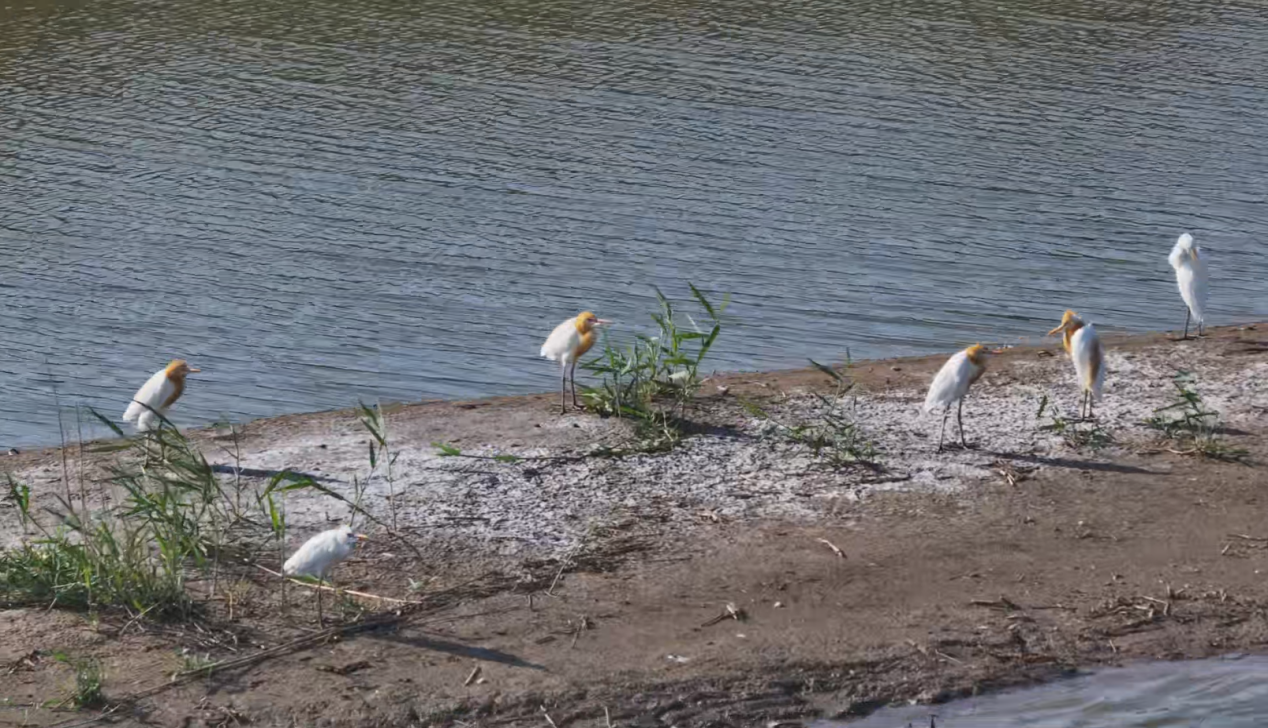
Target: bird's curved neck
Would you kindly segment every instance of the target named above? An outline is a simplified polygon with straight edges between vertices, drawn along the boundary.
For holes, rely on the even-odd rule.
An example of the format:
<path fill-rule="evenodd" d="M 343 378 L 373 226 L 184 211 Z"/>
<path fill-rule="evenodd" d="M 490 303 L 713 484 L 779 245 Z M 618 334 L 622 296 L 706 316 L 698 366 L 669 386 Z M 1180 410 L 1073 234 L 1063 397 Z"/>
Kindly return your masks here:
<path fill-rule="evenodd" d="M 1080 321 L 1073 321 L 1063 333 L 1063 347 L 1067 352 L 1071 352 L 1071 344 L 1073 335 L 1079 330 L 1084 327 L 1084 323 Z"/>
<path fill-rule="evenodd" d="M 173 391 L 170 397 L 161 404 L 162 408 L 168 408 L 177 401 L 182 394 L 185 387 L 186 379 L 184 373 L 176 372 L 168 372 L 168 378 L 173 386 Z"/>

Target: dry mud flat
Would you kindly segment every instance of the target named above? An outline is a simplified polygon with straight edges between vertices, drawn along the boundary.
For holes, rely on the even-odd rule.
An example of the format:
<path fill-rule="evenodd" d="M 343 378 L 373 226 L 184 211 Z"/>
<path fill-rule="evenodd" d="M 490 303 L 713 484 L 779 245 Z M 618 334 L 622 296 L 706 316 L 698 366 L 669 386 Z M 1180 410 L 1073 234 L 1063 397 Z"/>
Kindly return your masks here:
<path fill-rule="evenodd" d="M 998 358 L 965 407 L 971 449 L 934 454 L 938 420 L 917 414 L 926 384 L 945 356 L 861 363 L 849 372 L 859 384 L 846 406 L 879 450 L 879 468 L 832 469 L 739 403 L 753 400 L 783 423 L 812 421 L 830 382 L 818 371 L 725 376 L 709 382 L 692 417 L 701 430 L 672 453 L 603 457 L 592 453 L 628 442 L 626 423 L 583 415 L 557 416 L 551 396 L 413 405 L 387 414 L 397 459 L 391 486 L 408 546 L 381 534 L 340 572 L 341 586 L 420 604 L 364 603 L 371 620 L 344 632 L 317 632 L 312 593 L 243 569 L 196 623 L 167 625 L 106 615 L 96 622 L 54 609 L 0 612 L 0 723 L 44 725 L 90 718 L 31 707 L 65 696 L 73 675 L 51 652 L 97 657 L 105 668 L 109 720 L 164 725 L 727 725 L 746 726 L 861 713 L 893 700 L 937 701 L 982 689 L 1055 675 L 1077 666 L 1258 650 L 1268 636 L 1263 569 L 1268 568 L 1264 424 L 1268 409 L 1268 326 L 1221 328 L 1202 341 L 1172 342 L 1159 335 L 1110 339 L 1106 396 L 1097 413 L 1113 444 L 1100 450 L 1074 448 L 1035 415 L 1044 396 L 1073 410 L 1076 396 L 1069 364 L 1056 349 L 1017 348 Z M 366 471 L 367 434 L 351 413 L 326 413 L 255 422 L 234 442 L 221 430 L 196 433 L 208 458 L 253 480 L 285 468 L 310 473 L 341 493 Z M 1191 371 L 1206 403 L 1223 414 L 1225 443 L 1249 451 L 1246 462 L 1216 462 L 1170 452 L 1141 421 L 1174 399 L 1175 370 Z M 310 493 L 288 500 L 294 542 L 348 514 L 336 500 Z M 60 489 L 62 454 L 48 451 L 11 458 L 5 464 L 38 495 Z M 171 684 L 191 661 L 243 660 L 241 667 Z M 366 506 L 384 517 L 389 484 L 370 480 Z M 438 456 L 432 442 L 447 442 L 478 458 Z M 512 463 L 486 459 L 500 453 L 529 458 Z"/>

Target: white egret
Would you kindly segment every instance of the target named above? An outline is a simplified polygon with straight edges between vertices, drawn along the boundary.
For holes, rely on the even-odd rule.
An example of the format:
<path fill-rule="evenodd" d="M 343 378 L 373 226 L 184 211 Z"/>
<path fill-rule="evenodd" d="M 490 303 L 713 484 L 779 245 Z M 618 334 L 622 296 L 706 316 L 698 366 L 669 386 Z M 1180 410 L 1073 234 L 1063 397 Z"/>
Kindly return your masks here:
<path fill-rule="evenodd" d="M 1063 332 L 1063 346 L 1073 362 L 1082 393 L 1079 419 L 1092 419 L 1092 402 L 1100 399 L 1104 380 L 1104 350 L 1093 326 L 1084 322 L 1073 310 L 1066 310 L 1060 325 L 1047 333 L 1053 335 L 1059 332 Z"/>
<path fill-rule="evenodd" d="M 167 411 L 183 393 L 187 374 L 200 372 L 199 369 L 189 367 L 186 361 L 177 359 L 169 363 L 167 367 L 151 376 L 147 381 L 134 395 L 123 416 L 124 421 L 135 422 L 138 432 L 146 432 L 157 428 L 160 421 L 160 415 L 165 416 Z"/>
<path fill-rule="evenodd" d="M 322 611 L 322 582 L 327 580 L 334 567 L 348 557 L 355 549 L 358 542 L 368 539 L 365 535 L 354 532 L 350 526 L 345 525 L 321 532 L 307 540 L 283 565 L 283 573 L 289 576 L 313 576 L 319 579 L 318 598 L 319 623 L 324 619 Z"/>
<path fill-rule="evenodd" d="M 572 398 L 574 407 L 581 407 L 577 400 L 575 384 L 575 367 L 578 359 L 593 346 L 597 338 L 595 328 L 601 325 L 610 324 L 608 320 L 598 319 L 593 313 L 586 311 L 559 324 L 551 333 L 541 348 L 540 356 L 561 363 L 561 413 L 567 413 L 566 399 L 567 381 L 572 378 Z"/>
<path fill-rule="evenodd" d="M 1170 253 L 1168 259 L 1176 274 L 1177 284 L 1182 298 L 1186 305 L 1186 318 L 1183 339 L 1188 339 L 1188 329 L 1191 316 L 1198 324 L 1198 337 L 1202 336 L 1204 325 L 1204 310 L 1209 292 L 1209 280 L 1206 265 L 1198 247 L 1189 233 L 1180 235 Z"/>
<path fill-rule="evenodd" d="M 988 354 L 998 351 L 988 352 L 981 344 L 975 344 L 951 356 L 938 372 L 931 385 L 924 404 L 924 412 L 930 412 L 939 407 L 945 407 L 938 445 L 938 452 L 942 452 L 946 424 L 952 404 L 957 404 L 957 420 L 959 427 L 962 447 L 967 448 L 962 419 L 963 401 L 973 383 L 977 381 L 986 370 Z"/>

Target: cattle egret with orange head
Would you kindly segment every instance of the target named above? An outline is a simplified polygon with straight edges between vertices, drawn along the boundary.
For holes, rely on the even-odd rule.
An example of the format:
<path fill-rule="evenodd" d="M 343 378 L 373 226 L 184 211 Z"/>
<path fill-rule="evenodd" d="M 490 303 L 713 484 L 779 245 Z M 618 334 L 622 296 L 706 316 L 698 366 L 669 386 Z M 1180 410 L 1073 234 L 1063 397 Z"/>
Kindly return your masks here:
<path fill-rule="evenodd" d="M 1204 323 L 1204 308 L 1209 292 L 1209 277 L 1204 258 L 1200 254 L 1200 250 L 1189 233 L 1184 233 L 1179 237 L 1170 254 L 1168 259 L 1176 274 L 1178 288 L 1186 307 L 1186 318 L 1183 338 L 1187 340 L 1190 316 L 1198 322 L 1198 337 L 1202 336 Z"/>
<path fill-rule="evenodd" d="M 1091 324 L 1085 323 L 1073 310 L 1067 310 L 1064 314 L 1060 325 L 1047 333 L 1051 335 L 1063 333 L 1063 346 L 1073 362 L 1082 393 L 1080 412 L 1080 418 L 1092 419 L 1092 403 L 1101 397 L 1105 371 L 1103 348 L 1094 328 Z"/>
<path fill-rule="evenodd" d="M 183 393 L 187 374 L 200 372 L 199 369 L 189 367 L 186 361 L 177 359 L 173 361 L 164 369 L 156 373 L 137 391 L 123 416 L 124 421 L 135 422 L 138 432 L 146 432 L 157 428 L 161 419 Z"/>
<path fill-rule="evenodd" d="M 986 370 L 988 354 L 999 352 L 995 351 L 988 352 L 984 346 L 976 344 L 952 355 L 938 372 L 931 385 L 924 406 L 924 412 L 930 412 L 939 407 L 946 407 L 939 436 L 938 452 L 942 452 L 946 423 L 950 413 L 951 405 L 957 404 L 957 420 L 959 427 L 962 448 L 968 449 L 962 421 L 962 413 L 963 401 L 973 383 L 977 381 Z"/>
<path fill-rule="evenodd" d="M 566 399 L 567 383 L 572 379 L 572 398 L 574 407 L 581 407 L 577 400 L 575 385 L 575 367 L 578 359 L 592 347 L 597 338 L 596 327 L 613 322 L 597 318 L 593 313 L 586 311 L 559 324 L 551 333 L 541 348 L 540 356 L 561 363 L 561 413 L 567 413 Z"/>

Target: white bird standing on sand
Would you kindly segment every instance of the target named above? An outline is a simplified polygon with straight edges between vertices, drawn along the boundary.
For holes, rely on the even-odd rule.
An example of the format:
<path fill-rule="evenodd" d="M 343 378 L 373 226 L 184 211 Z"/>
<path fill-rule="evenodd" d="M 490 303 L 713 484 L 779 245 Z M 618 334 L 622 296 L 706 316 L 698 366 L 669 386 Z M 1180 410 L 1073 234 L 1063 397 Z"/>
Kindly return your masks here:
<path fill-rule="evenodd" d="M 559 324 L 551 333 L 541 348 L 540 356 L 561 363 L 561 414 L 567 413 L 566 396 L 568 379 L 572 378 L 572 398 L 574 407 L 581 407 L 577 400 L 575 385 L 575 367 L 578 359 L 592 347 L 598 337 L 594 329 L 600 325 L 611 324 L 608 320 L 598 319 L 593 313 L 586 311 Z"/>
<path fill-rule="evenodd" d="M 1063 347 L 1072 359 L 1082 392 L 1080 418 L 1092 419 L 1092 402 L 1101 398 L 1105 372 L 1103 348 L 1093 326 L 1084 322 L 1073 310 L 1066 310 L 1060 325 L 1048 332 L 1049 336 L 1063 331 Z"/>
<path fill-rule="evenodd" d="M 157 429 L 161 418 L 183 393 L 187 374 L 200 372 L 199 369 L 189 367 L 186 361 L 177 359 L 169 363 L 167 367 L 151 376 L 149 380 L 135 393 L 123 416 L 124 421 L 136 423 L 136 427 L 139 432 L 146 432 Z"/>
<path fill-rule="evenodd" d="M 939 407 L 946 407 L 941 427 L 937 451 L 942 453 L 945 428 L 951 406 L 958 403 L 957 416 L 962 447 L 968 449 L 962 419 L 963 401 L 973 383 L 977 381 L 986 370 L 988 353 L 984 346 L 976 344 L 951 356 L 938 372 L 931 385 L 924 406 L 924 412 L 930 412 Z"/>
<path fill-rule="evenodd" d="M 1186 306 L 1186 318 L 1183 339 L 1188 339 L 1188 331 L 1190 316 L 1198 322 L 1198 337 L 1202 336 L 1204 323 L 1204 310 L 1209 292 L 1209 278 L 1205 262 L 1200 255 L 1200 250 L 1189 233 L 1180 235 L 1168 258 L 1170 264 L 1175 270 L 1178 288 Z"/>
<path fill-rule="evenodd" d="M 354 551 L 358 542 L 367 539 L 365 535 L 354 532 L 350 526 L 344 525 L 339 527 L 321 532 L 307 540 L 283 565 L 283 573 L 288 576 L 313 576 L 319 579 L 318 600 L 319 623 L 323 620 L 322 607 L 322 582 L 328 580 L 331 571 Z"/>

